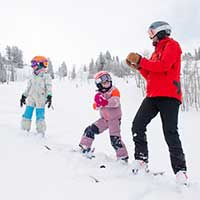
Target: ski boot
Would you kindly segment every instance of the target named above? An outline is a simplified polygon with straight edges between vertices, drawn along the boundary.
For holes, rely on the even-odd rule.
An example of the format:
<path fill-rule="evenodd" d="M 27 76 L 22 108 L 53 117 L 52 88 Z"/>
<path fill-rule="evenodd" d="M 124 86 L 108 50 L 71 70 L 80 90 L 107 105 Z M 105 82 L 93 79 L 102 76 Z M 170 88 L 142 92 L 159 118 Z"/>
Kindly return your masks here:
<path fill-rule="evenodd" d="M 188 183 L 188 177 L 186 171 L 183 171 L 181 170 L 177 172 L 176 175 L 176 183 L 179 185 L 186 185 L 187 187 Z"/>
<path fill-rule="evenodd" d="M 135 160 L 133 163 L 132 171 L 134 175 L 135 175 L 142 172 L 143 174 L 144 172 L 147 173 L 149 172 L 148 166 L 146 162 L 142 160 Z"/>
<path fill-rule="evenodd" d="M 31 128 L 31 123 L 32 121 L 28 119 L 22 118 L 21 125 L 21 129 L 25 131 L 29 132 Z"/>
<path fill-rule="evenodd" d="M 128 164 L 128 161 L 129 157 L 127 156 L 125 157 L 121 157 L 117 158 L 117 161 L 121 162 L 123 164 Z"/>
<path fill-rule="evenodd" d="M 79 144 L 80 150 L 84 157 L 89 158 L 87 159 L 91 159 L 95 157 L 94 154 L 94 152 L 95 148 L 91 149 L 90 147 L 87 147 L 84 145 Z"/>

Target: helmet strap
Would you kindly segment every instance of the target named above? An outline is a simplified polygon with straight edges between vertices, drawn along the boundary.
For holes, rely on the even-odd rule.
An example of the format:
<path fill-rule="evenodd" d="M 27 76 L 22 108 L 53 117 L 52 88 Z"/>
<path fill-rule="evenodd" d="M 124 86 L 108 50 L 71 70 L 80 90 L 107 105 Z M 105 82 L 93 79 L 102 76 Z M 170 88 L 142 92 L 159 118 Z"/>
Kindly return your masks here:
<path fill-rule="evenodd" d="M 33 71 L 35 72 L 32 72 L 36 75 L 37 75 L 41 72 L 46 72 L 46 69 L 44 68 L 40 68 Z"/>
<path fill-rule="evenodd" d="M 165 30 L 159 32 L 155 35 L 157 36 L 159 40 L 161 40 L 167 37 L 168 35 Z"/>
<path fill-rule="evenodd" d="M 158 41 L 153 41 L 152 44 L 155 48 L 156 47 L 158 43 Z"/>
<path fill-rule="evenodd" d="M 112 81 L 110 81 L 110 86 L 108 88 L 104 88 L 101 83 L 97 84 L 98 90 L 99 91 L 103 93 L 107 92 L 109 89 L 110 91 L 110 89 L 112 86 Z"/>

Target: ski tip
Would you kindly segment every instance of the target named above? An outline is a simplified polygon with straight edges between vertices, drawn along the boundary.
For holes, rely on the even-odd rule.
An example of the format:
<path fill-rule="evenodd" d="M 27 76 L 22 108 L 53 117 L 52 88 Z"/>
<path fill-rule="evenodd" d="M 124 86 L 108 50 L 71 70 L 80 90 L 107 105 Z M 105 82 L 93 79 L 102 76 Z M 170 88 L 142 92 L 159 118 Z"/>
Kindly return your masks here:
<path fill-rule="evenodd" d="M 161 172 L 149 172 L 153 174 L 152 175 L 156 176 L 161 175 L 161 176 L 164 175 L 165 172 L 163 171 L 159 171 Z"/>
<path fill-rule="evenodd" d="M 100 168 L 106 168 L 106 166 L 104 165 L 100 165 Z"/>
<path fill-rule="evenodd" d="M 49 146 L 45 145 L 43 146 L 48 150 L 52 150 Z"/>
<path fill-rule="evenodd" d="M 93 176 L 89 176 L 95 183 L 99 183 L 100 182 L 97 178 Z"/>
<path fill-rule="evenodd" d="M 165 171 L 152 171 L 148 169 L 146 172 L 146 173 L 154 176 L 163 175 L 164 175 Z"/>

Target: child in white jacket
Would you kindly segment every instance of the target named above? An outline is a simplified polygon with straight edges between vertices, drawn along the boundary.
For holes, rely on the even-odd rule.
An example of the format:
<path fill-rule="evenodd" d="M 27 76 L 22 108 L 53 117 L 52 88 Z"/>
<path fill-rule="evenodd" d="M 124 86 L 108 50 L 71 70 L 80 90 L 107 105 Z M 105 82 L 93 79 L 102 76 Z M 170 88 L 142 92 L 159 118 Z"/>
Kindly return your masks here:
<path fill-rule="evenodd" d="M 36 131 L 44 136 L 46 130 L 45 115 L 45 104 L 47 104 L 49 109 L 50 108 L 52 100 L 52 83 L 50 75 L 47 72 L 48 61 L 45 57 L 41 56 L 35 56 L 31 61 L 31 66 L 33 69 L 33 75 L 31 79 L 29 81 L 26 89 L 22 95 L 20 102 L 21 107 L 25 104 L 26 104 L 26 108 L 24 113 L 22 117 L 21 128 L 26 131 L 30 131 L 31 127 L 31 122 L 34 109 L 35 107 L 36 111 Z"/>

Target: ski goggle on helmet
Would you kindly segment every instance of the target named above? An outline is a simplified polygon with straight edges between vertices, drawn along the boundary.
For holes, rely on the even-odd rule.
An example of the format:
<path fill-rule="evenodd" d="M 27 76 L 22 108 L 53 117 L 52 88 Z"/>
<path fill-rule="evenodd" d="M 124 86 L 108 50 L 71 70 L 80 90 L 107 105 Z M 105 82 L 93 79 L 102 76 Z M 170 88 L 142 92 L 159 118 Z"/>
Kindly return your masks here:
<path fill-rule="evenodd" d="M 35 56 L 31 61 L 31 67 L 33 68 L 37 66 L 39 68 L 43 68 L 41 67 L 47 68 L 48 64 L 48 59 L 43 56 Z"/>
<path fill-rule="evenodd" d="M 164 31 L 165 31 L 165 34 L 169 36 L 171 33 L 171 29 L 172 29 L 170 25 L 166 22 L 162 21 L 155 21 L 157 22 L 153 22 L 150 26 L 148 30 L 148 32 L 150 39 L 153 39 L 159 32 Z"/>
<path fill-rule="evenodd" d="M 95 81 L 96 85 L 107 82 L 111 82 L 112 80 L 110 74 L 106 71 L 101 71 L 97 73 L 94 78 L 95 78 Z"/>

